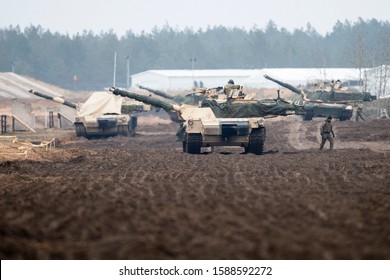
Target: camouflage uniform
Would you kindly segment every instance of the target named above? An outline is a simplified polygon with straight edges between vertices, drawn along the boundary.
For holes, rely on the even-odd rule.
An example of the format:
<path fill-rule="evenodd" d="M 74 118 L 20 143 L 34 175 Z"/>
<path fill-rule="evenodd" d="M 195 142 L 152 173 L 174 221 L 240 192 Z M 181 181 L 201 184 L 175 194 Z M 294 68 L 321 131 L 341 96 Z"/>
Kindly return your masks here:
<path fill-rule="evenodd" d="M 362 105 L 358 105 L 356 110 L 356 114 L 355 121 L 357 122 L 359 121 L 359 117 L 363 122 L 365 120 L 362 115 L 363 113 L 363 109 Z"/>
<path fill-rule="evenodd" d="M 321 125 L 320 133 L 321 133 L 322 140 L 320 146 L 320 150 L 322 150 L 324 146 L 326 141 L 329 140 L 330 144 L 330 148 L 332 151 L 333 147 L 334 141 L 333 139 L 335 135 L 332 129 L 332 125 L 329 118 Z"/>
<path fill-rule="evenodd" d="M 228 98 L 231 98 L 234 92 L 234 90 L 238 90 L 242 87 L 239 85 L 238 85 L 227 83 L 224 87 L 224 95 L 225 93 Z"/>

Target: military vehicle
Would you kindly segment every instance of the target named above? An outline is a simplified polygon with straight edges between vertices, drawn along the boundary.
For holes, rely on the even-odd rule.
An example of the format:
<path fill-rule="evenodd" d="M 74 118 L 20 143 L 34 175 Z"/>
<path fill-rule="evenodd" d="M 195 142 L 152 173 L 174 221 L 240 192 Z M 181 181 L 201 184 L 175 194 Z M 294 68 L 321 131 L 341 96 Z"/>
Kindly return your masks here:
<path fill-rule="evenodd" d="M 132 118 L 129 114 L 122 114 L 121 112 L 123 100 L 122 98 L 113 96 L 106 92 L 95 92 L 89 97 L 85 103 L 79 104 L 71 102 L 59 97 L 54 97 L 31 90 L 29 92 L 43 98 L 48 99 L 72 108 L 76 110 L 76 116 L 74 124 L 76 135 L 79 137 L 91 138 L 96 137 L 104 137 L 120 135 L 127 136 L 133 133 L 136 125 L 136 119 Z"/>
<path fill-rule="evenodd" d="M 373 101 L 376 100 L 376 96 L 372 95 L 368 92 L 362 92 L 348 88 L 343 86 L 340 80 L 335 81 L 337 82 L 332 82 L 328 85 L 322 83 L 318 83 L 310 90 L 301 90 L 287 83 L 282 82 L 267 75 L 264 75 L 265 78 L 270 80 L 298 94 L 304 93 L 307 100 L 308 101 L 322 102 L 342 104 L 349 104 L 359 102 Z"/>
<path fill-rule="evenodd" d="M 368 92 L 360 91 L 352 87 L 345 86 L 339 79 L 335 81 L 315 83 L 311 85 L 307 85 L 305 91 L 307 99 L 314 101 L 319 100 L 326 102 L 336 103 L 340 103 L 344 104 L 348 103 L 350 104 L 356 102 L 368 102 L 376 100 L 376 96 L 372 95 Z"/>
<path fill-rule="evenodd" d="M 333 118 L 337 118 L 342 121 L 350 120 L 353 114 L 353 106 L 351 105 L 324 103 L 308 102 L 304 102 L 304 109 L 306 113 L 302 118 L 307 121 L 311 120 L 315 117 L 321 117 L 325 118 L 332 115 Z"/>
<path fill-rule="evenodd" d="M 183 144 L 183 152 L 194 154 L 199 154 L 201 151 L 201 147 L 226 146 L 239 146 L 244 147 L 245 151 L 259 155 L 263 153 L 266 131 L 264 124 L 264 118 L 282 115 L 300 114 L 304 113 L 299 106 L 293 104 L 280 98 L 260 101 L 251 99 L 237 101 L 229 100 L 203 100 L 199 106 L 185 104 L 181 105 L 167 103 L 159 99 L 141 95 L 116 88 L 109 88 L 113 94 L 137 100 L 163 109 L 168 112 L 176 112 L 178 120 L 182 122 L 183 135 L 181 139 Z"/>
<path fill-rule="evenodd" d="M 341 121 L 349 120 L 352 116 L 353 112 L 353 106 L 348 103 L 354 102 L 361 101 L 361 99 L 368 99 L 367 95 L 363 94 L 357 94 L 347 93 L 341 94 L 335 91 L 325 92 L 308 92 L 299 89 L 287 83 L 282 82 L 267 75 L 264 75 L 265 78 L 274 82 L 290 90 L 295 93 L 299 94 L 303 99 L 302 101 L 305 114 L 303 118 L 305 120 L 311 120 L 315 117 L 323 117 L 332 116 L 333 118 L 337 118 Z"/>

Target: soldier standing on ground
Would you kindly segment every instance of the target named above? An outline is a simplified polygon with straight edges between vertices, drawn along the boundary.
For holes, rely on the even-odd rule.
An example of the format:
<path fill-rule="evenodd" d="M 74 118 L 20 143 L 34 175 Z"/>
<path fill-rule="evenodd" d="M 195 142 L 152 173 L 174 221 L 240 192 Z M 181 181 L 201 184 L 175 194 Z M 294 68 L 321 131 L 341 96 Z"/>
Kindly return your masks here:
<path fill-rule="evenodd" d="M 359 104 L 357 104 L 356 112 L 356 116 L 355 121 L 357 122 L 359 121 L 359 117 L 363 122 L 365 120 L 362 115 L 363 113 L 363 105 Z"/>
<path fill-rule="evenodd" d="M 320 132 L 322 139 L 320 146 L 320 150 L 322 150 L 327 140 L 330 142 L 330 150 L 334 149 L 333 148 L 334 141 L 333 139 L 335 136 L 333 131 L 331 122 L 332 118 L 331 116 L 328 116 L 327 120 L 321 125 Z"/>

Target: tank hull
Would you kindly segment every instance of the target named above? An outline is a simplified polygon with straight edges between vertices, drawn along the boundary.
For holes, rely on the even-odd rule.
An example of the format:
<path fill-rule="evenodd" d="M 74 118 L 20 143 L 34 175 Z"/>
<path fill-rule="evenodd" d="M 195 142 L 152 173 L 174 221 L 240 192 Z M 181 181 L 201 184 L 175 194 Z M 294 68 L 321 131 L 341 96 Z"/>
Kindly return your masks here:
<path fill-rule="evenodd" d="M 118 135 L 127 136 L 131 135 L 134 130 L 134 122 L 129 115 L 118 115 L 108 116 L 102 115 L 104 116 L 94 116 L 76 117 L 75 128 L 77 137 L 93 138 L 117 136 Z"/>
<path fill-rule="evenodd" d="M 195 120 L 191 119 L 185 122 L 185 134 L 183 142 L 183 151 L 192 154 L 199 154 L 202 147 L 229 146 L 234 146 L 243 147 L 245 151 L 259 155 L 263 153 L 265 138 L 265 130 L 263 118 L 217 118 L 213 119 L 199 119 Z"/>
<path fill-rule="evenodd" d="M 353 114 L 353 107 L 349 105 L 326 104 L 320 103 L 307 103 L 304 107 L 306 113 L 303 118 L 305 119 L 303 120 L 310 120 L 314 117 L 326 117 L 330 116 L 335 119 L 339 119 L 341 121 L 350 120 Z"/>

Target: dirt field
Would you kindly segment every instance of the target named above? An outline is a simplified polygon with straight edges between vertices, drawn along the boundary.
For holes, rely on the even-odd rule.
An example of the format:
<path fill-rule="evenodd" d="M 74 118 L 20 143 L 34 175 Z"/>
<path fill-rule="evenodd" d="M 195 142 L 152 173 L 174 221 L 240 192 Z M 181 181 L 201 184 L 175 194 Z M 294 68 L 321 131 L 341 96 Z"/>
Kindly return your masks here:
<path fill-rule="evenodd" d="M 212 154 L 206 151 L 200 155 L 182 154 L 181 143 L 175 140 L 176 125 L 165 120 L 155 124 L 146 118 L 140 121 L 136 138 L 120 137 L 90 140 L 76 138 L 73 131 L 48 130 L 37 134 L 19 133 L 18 139 L 31 141 L 56 139 L 56 149 L 49 151 L 39 148 L 31 149 L 26 159 L 18 155 L 0 155 L 0 259 L 390 259 L 390 120 L 371 120 L 363 123 L 334 121 L 336 137 L 335 150 L 318 151 L 319 144 L 318 129 L 322 119 L 303 123 L 292 116 L 267 121 L 266 155 L 242 154 L 242 149 L 230 148 L 218 148 Z"/>

